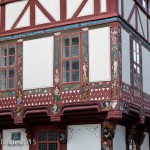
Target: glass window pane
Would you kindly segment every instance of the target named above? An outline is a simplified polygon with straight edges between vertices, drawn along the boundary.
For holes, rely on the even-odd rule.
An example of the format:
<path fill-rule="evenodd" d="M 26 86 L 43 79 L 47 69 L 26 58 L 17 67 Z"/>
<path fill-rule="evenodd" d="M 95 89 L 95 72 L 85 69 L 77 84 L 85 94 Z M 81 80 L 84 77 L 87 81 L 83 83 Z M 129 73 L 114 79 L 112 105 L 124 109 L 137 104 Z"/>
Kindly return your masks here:
<path fill-rule="evenodd" d="M 7 65 L 7 57 L 1 57 L 1 67 L 3 67 Z"/>
<path fill-rule="evenodd" d="M 57 150 L 57 144 L 55 143 L 50 143 L 49 146 L 49 150 Z"/>
<path fill-rule="evenodd" d="M 9 59 L 9 65 L 14 65 L 15 61 L 15 57 L 14 56 L 10 56 Z"/>
<path fill-rule="evenodd" d="M 136 44 L 134 40 L 133 41 L 133 50 L 136 50 L 136 45 L 135 47 Z"/>
<path fill-rule="evenodd" d="M 69 46 L 69 37 L 64 37 L 63 40 L 63 46 Z"/>
<path fill-rule="evenodd" d="M 1 70 L 1 79 L 6 79 L 6 70 Z"/>
<path fill-rule="evenodd" d="M 137 55 L 135 51 L 134 52 L 134 60 L 136 63 L 136 55 Z"/>
<path fill-rule="evenodd" d="M 39 149 L 37 150 L 47 150 L 47 144 L 45 143 L 40 143 L 39 145 Z"/>
<path fill-rule="evenodd" d="M 140 64 L 140 61 L 138 53 L 137 56 L 137 63 Z"/>
<path fill-rule="evenodd" d="M 64 47 L 63 50 L 63 58 L 68 57 L 70 56 L 69 51 L 69 47 Z"/>
<path fill-rule="evenodd" d="M 7 48 L 6 47 L 2 47 L 1 52 L 2 57 L 3 56 L 7 56 Z"/>
<path fill-rule="evenodd" d="M 15 53 L 15 46 L 13 45 L 11 46 L 9 46 L 9 55 L 14 55 Z"/>
<path fill-rule="evenodd" d="M 137 42 L 137 52 L 139 55 L 139 44 Z"/>
<path fill-rule="evenodd" d="M 72 81 L 79 81 L 79 71 L 72 71 Z"/>
<path fill-rule="evenodd" d="M 137 67 L 137 73 L 140 74 L 140 67 Z"/>
<path fill-rule="evenodd" d="M 5 90 L 6 88 L 6 80 L 1 80 L 1 90 Z"/>
<path fill-rule="evenodd" d="M 79 46 L 72 46 L 72 56 L 79 56 Z"/>
<path fill-rule="evenodd" d="M 136 69 L 136 65 L 134 63 L 134 73 L 136 74 L 137 73 Z"/>
<path fill-rule="evenodd" d="M 45 132 L 40 132 L 39 135 L 39 141 L 47 141 L 47 133 Z"/>
<path fill-rule="evenodd" d="M 74 35 L 72 38 L 72 45 L 79 45 L 79 39 L 78 35 Z"/>
<path fill-rule="evenodd" d="M 49 132 L 49 140 L 52 141 L 57 141 L 57 133 L 55 132 Z"/>
<path fill-rule="evenodd" d="M 14 88 L 14 79 L 9 79 L 9 88 Z"/>
<path fill-rule="evenodd" d="M 69 82 L 70 80 L 70 76 L 69 72 L 63 72 L 63 82 Z"/>
<path fill-rule="evenodd" d="M 14 69 L 10 69 L 9 72 L 9 78 L 14 78 Z"/>
<path fill-rule="evenodd" d="M 64 61 L 63 64 L 63 71 L 69 71 L 70 67 L 69 61 Z"/>
<path fill-rule="evenodd" d="M 79 70 L 79 60 L 73 60 L 72 63 L 72 70 Z"/>

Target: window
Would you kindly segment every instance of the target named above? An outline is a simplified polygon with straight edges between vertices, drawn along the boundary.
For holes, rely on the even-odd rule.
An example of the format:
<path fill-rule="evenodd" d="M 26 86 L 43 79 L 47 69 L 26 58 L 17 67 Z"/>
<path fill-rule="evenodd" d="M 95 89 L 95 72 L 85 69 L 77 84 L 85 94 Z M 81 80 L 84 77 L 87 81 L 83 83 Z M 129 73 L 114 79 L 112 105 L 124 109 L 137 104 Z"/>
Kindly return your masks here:
<path fill-rule="evenodd" d="M 42 131 L 38 131 L 38 148 L 36 149 L 41 150 L 58 150 L 58 145 L 59 141 L 58 138 L 58 134 L 54 131 L 45 130 L 47 131 L 43 130 L 45 131 L 40 130 Z"/>
<path fill-rule="evenodd" d="M 141 58 L 140 60 L 141 57 L 140 44 L 138 43 L 134 40 L 133 41 L 133 46 L 132 44 L 133 52 L 133 76 L 134 86 L 139 87 L 137 88 L 141 88 L 141 73 L 142 75 L 141 70 L 141 60 L 140 62 Z"/>
<path fill-rule="evenodd" d="M 0 49 L 0 90 L 3 90 L 14 89 L 15 85 L 15 62 L 16 64 L 15 60 L 16 50 L 15 45 L 9 45 L 5 46 L 1 46 Z"/>
<path fill-rule="evenodd" d="M 72 82 L 76 82 L 80 80 L 79 73 L 80 75 L 80 60 L 79 62 L 80 54 L 80 41 L 79 43 L 80 39 L 79 34 L 73 34 L 71 35 L 67 35 L 62 37 L 62 81 L 63 83 Z"/>
<path fill-rule="evenodd" d="M 136 144 L 134 135 L 130 134 L 128 137 L 129 149 L 130 150 L 136 150 Z"/>
<path fill-rule="evenodd" d="M 138 1 L 143 8 L 146 9 L 147 9 L 147 0 L 138 0 Z"/>

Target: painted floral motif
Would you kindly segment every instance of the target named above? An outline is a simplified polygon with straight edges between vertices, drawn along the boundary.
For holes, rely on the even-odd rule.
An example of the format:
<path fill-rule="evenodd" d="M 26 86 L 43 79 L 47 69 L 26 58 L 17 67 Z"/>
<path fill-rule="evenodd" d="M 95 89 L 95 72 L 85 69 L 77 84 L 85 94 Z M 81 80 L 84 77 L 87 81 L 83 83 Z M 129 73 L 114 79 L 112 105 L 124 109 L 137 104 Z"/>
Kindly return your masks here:
<path fill-rule="evenodd" d="M 54 114 L 57 114 L 58 113 L 60 109 L 58 105 L 57 104 L 53 104 L 51 108 L 51 112 Z"/>
<path fill-rule="evenodd" d="M 102 103 L 102 108 L 105 110 L 111 110 L 116 108 L 117 106 L 117 100 L 113 100 L 109 101 L 111 100 L 107 100 Z"/>
<path fill-rule="evenodd" d="M 23 67 L 22 69 L 23 63 L 22 64 L 23 54 L 23 44 L 19 44 L 18 47 L 18 90 L 22 90 L 22 77 Z"/>
<path fill-rule="evenodd" d="M 20 107 L 16 107 L 14 111 L 15 116 L 18 117 L 22 116 L 23 112 L 23 111 Z"/>
<path fill-rule="evenodd" d="M 95 135 L 96 138 L 100 137 L 99 136 L 99 132 L 98 128 L 99 130 L 98 126 L 93 128 L 90 127 L 86 128 L 88 131 Z"/>
<path fill-rule="evenodd" d="M 16 94 L 15 93 L 14 91 L 7 91 L 9 92 L 5 91 L 4 92 L 0 92 L 0 98 L 7 97 L 12 97 Z"/>
<path fill-rule="evenodd" d="M 112 141 L 110 140 L 106 140 L 108 141 L 103 141 L 102 144 L 102 150 L 112 150 Z"/>
<path fill-rule="evenodd" d="M 58 86 L 56 86 L 54 90 L 54 99 L 56 102 L 60 101 L 60 90 Z"/>
<path fill-rule="evenodd" d="M 79 84 L 74 84 L 70 85 L 63 85 L 62 87 L 62 91 L 69 91 L 78 90 L 79 88 Z"/>
<path fill-rule="evenodd" d="M 79 128 L 75 129 L 70 127 L 69 130 L 69 131 L 71 135 L 69 138 L 71 139 L 72 138 L 74 134 L 79 133 L 81 129 Z"/>

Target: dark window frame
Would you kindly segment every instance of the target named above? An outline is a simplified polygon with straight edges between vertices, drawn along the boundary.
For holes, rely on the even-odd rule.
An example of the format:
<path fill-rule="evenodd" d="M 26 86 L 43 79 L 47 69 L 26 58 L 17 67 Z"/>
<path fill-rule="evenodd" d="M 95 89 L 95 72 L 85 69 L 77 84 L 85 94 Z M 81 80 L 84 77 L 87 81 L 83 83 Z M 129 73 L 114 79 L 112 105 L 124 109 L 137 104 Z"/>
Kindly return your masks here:
<path fill-rule="evenodd" d="M 47 147 L 46 150 L 49 150 L 49 144 L 57 144 L 57 150 L 60 150 L 60 145 L 59 134 L 56 129 L 52 128 L 51 129 L 47 128 L 43 129 L 45 128 L 38 128 L 36 131 L 36 146 L 37 144 L 36 149 L 39 150 L 39 145 L 42 144 L 46 144 Z M 46 134 L 46 140 L 39 140 L 39 135 L 41 132 L 45 132 Z M 57 137 L 57 139 L 51 140 L 50 141 L 49 134 L 50 133 L 55 133 Z"/>
<path fill-rule="evenodd" d="M 0 91 L 12 90 L 15 89 L 16 84 L 17 68 L 17 45 L 15 44 L 8 44 L 4 45 L 0 45 L 0 87 Z M 11 49 L 9 49 L 12 45 L 14 48 L 14 54 L 12 55 L 10 55 L 9 50 Z M 2 66 L 2 60 L 1 58 L 4 57 L 6 58 L 6 65 Z M 4 69 L 6 72 L 6 78 L 2 78 L 1 75 L 2 77 L 1 73 Z M 4 56 L 2 56 L 2 48 L 6 48 L 6 53 L 8 53 Z M 6 87 L 2 89 L 1 86 L 3 80 L 4 82 L 4 79 L 6 83 Z M 10 77 L 9 71 L 11 70 L 14 70 L 14 74 L 13 77 Z M 10 59 L 11 61 L 10 57 L 14 57 L 14 61 L 13 62 L 15 63 L 11 64 L 10 63 Z M 13 87 L 11 87 L 9 82 L 11 81 L 9 80 L 13 80 L 14 84 L 13 83 Z"/>
<path fill-rule="evenodd" d="M 80 82 L 81 66 L 81 39 L 82 41 L 81 36 L 81 32 L 73 32 L 75 33 L 63 34 L 61 37 L 61 81 L 63 84 L 70 83 L 76 83 Z M 78 56 L 72 56 L 72 47 L 75 47 L 78 46 Z M 63 57 L 63 51 L 65 47 L 68 47 L 69 49 L 69 57 Z M 80 67 L 76 70 L 71 69 L 73 68 L 72 65 L 72 63 L 74 60 L 78 60 L 78 67 Z M 64 71 L 63 68 L 63 62 L 65 62 L 68 61 L 69 63 L 69 71 Z M 69 81 L 66 81 L 66 83 L 63 79 L 63 73 L 65 72 L 69 72 Z M 72 45 L 72 37 L 75 37 L 73 36 L 78 36 L 78 44 L 76 45 Z M 64 46 L 63 44 L 63 40 L 65 37 L 69 37 L 69 46 Z M 74 81 L 73 80 L 72 74 L 73 71 L 76 72 L 77 70 L 78 74 L 78 80 Z"/>

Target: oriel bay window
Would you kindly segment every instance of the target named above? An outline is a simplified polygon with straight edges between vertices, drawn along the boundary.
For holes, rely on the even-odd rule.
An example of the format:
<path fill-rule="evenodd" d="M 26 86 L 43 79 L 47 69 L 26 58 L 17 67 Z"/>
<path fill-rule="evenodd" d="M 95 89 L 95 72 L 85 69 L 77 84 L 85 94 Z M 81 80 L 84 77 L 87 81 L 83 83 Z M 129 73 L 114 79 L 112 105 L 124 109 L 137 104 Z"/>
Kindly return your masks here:
<path fill-rule="evenodd" d="M 133 43 L 132 46 L 133 51 L 132 49 L 133 55 L 133 76 L 134 86 L 139 88 L 140 90 L 142 85 L 142 80 L 141 65 L 141 53 L 140 44 L 134 40 L 131 42 Z"/>
<path fill-rule="evenodd" d="M 78 32 L 77 34 L 73 34 L 64 36 L 62 38 L 62 81 L 63 83 L 72 82 L 76 82 L 80 80 L 79 73 L 80 75 L 80 37 Z"/>
<path fill-rule="evenodd" d="M 3 90 L 14 89 L 15 85 L 15 69 L 16 63 L 15 59 L 16 51 L 15 45 L 4 45 L 6 46 L 1 46 L 0 49 L 0 90 Z"/>

